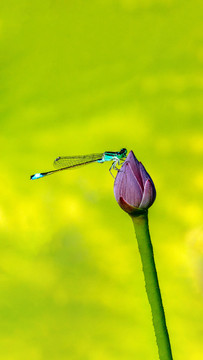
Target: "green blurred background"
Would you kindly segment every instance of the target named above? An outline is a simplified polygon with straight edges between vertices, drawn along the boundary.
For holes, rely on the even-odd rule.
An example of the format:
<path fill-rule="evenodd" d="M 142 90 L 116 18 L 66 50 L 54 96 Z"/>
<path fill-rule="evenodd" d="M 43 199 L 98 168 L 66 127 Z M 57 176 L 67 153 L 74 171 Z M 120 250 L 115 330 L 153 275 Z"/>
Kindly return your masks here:
<path fill-rule="evenodd" d="M 149 306 L 147 301 L 139 255 L 130 218 L 118 207 L 113 194 L 113 180 L 109 173 L 109 164 L 96 164 L 73 171 L 60 173 L 37 181 L 28 180 L 31 174 L 52 169 L 52 162 L 57 156 L 121 150 L 122 146 L 132 150 L 144 164 L 154 181 L 157 189 L 157 199 L 150 211 L 150 226 L 160 283 L 174 356 L 174 360 L 200 360 L 203 355 L 202 341 L 203 327 L 203 229 L 202 225 L 203 179 L 202 160 L 203 148 L 201 94 L 202 83 L 201 66 L 203 58 L 201 17 L 202 1 L 144 0 L 120 0 L 70 1 L 60 0 L 30 1 L 0 0 L 0 72 L 1 110 L 0 126 L 1 160 L 0 193 L 0 359 L 5 360 L 109 360 L 158 359 Z"/>

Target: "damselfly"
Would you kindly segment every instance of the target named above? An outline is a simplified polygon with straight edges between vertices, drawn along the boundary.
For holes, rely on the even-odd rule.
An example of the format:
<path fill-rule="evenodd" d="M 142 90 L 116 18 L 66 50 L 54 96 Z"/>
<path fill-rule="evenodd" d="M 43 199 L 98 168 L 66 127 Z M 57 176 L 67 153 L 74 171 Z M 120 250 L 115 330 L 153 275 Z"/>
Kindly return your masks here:
<path fill-rule="evenodd" d="M 88 155 L 72 156 L 58 157 L 54 162 L 54 167 L 58 169 L 46 172 L 40 173 L 37 173 L 31 176 L 30 179 L 33 180 L 41 178 L 45 176 L 50 175 L 56 172 L 64 170 L 72 169 L 80 166 L 85 165 L 96 162 L 101 163 L 103 163 L 107 161 L 113 161 L 109 170 L 112 176 L 111 169 L 118 170 L 117 165 L 120 165 L 121 162 L 125 160 L 127 153 L 127 149 L 123 148 L 118 152 L 113 152 L 107 151 L 103 153 L 90 154 Z"/>

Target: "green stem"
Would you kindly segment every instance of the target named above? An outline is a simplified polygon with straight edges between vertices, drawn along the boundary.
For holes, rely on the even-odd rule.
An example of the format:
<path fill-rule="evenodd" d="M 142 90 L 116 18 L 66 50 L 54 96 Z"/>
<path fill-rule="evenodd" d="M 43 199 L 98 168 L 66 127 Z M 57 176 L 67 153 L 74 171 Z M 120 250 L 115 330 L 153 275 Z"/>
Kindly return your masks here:
<path fill-rule="evenodd" d="M 150 237 L 148 225 L 148 217 L 147 212 L 141 214 L 137 216 L 131 216 L 134 226 L 140 254 L 142 263 L 145 281 L 146 290 L 148 298 L 151 308 L 153 324 L 155 332 L 156 340 L 158 348 L 159 356 L 160 360 L 172 360 L 172 355 L 169 337 L 167 329 L 164 311 L 161 296 L 155 264 L 154 260 L 153 249 Z"/>

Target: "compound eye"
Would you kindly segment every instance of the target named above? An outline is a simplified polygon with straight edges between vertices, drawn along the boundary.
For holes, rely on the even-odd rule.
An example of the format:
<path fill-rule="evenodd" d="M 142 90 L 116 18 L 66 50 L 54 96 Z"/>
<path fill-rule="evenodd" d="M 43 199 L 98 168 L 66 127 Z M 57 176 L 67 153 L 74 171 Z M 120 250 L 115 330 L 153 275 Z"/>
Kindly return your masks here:
<path fill-rule="evenodd" d="M 120 152 L 122 154 L 126 154 L 127 153 L 127 149 L 126 148 L 122 148 Z"/>

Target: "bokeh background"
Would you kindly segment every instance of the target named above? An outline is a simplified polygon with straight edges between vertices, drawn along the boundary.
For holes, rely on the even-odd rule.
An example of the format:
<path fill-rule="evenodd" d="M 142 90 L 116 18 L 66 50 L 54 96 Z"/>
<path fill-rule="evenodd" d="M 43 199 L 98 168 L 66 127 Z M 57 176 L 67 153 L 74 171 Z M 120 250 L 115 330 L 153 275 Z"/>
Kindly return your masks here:
<path fill-rule="evenodd" d="M 149 306 L 147 301 L 138 250 L 130 218 L 118 207 L 113 194 L 113 179 L 108 172 L 109 164 L 96 164 L 33 181 L 28 180 L 31 174 L 52 169 L 53 160 L 60 155 L 72 155 L 121 150 L 122 146 L 132 150 L 144 164 L 154 181 L 157 189 L 157 199 L 150 211 L 150 226 L 158 272 L 173 352 L 175 360 L 200 360 L 203 356 L 202 336 L 203 332 L 203 230 L 202 222 L 203 182 L 203 145 L 201 95 L 202 84 L 201 69 L 203 57 L 201 16 L 202 0 L 101 0 L 71 1 L 60 0 L 30 1 L 1 0 L 0 7 L 0 109 L 1 176 L 0 182 L 0 359 L 5 360 L 109 360 L 158 359 Z"/>

